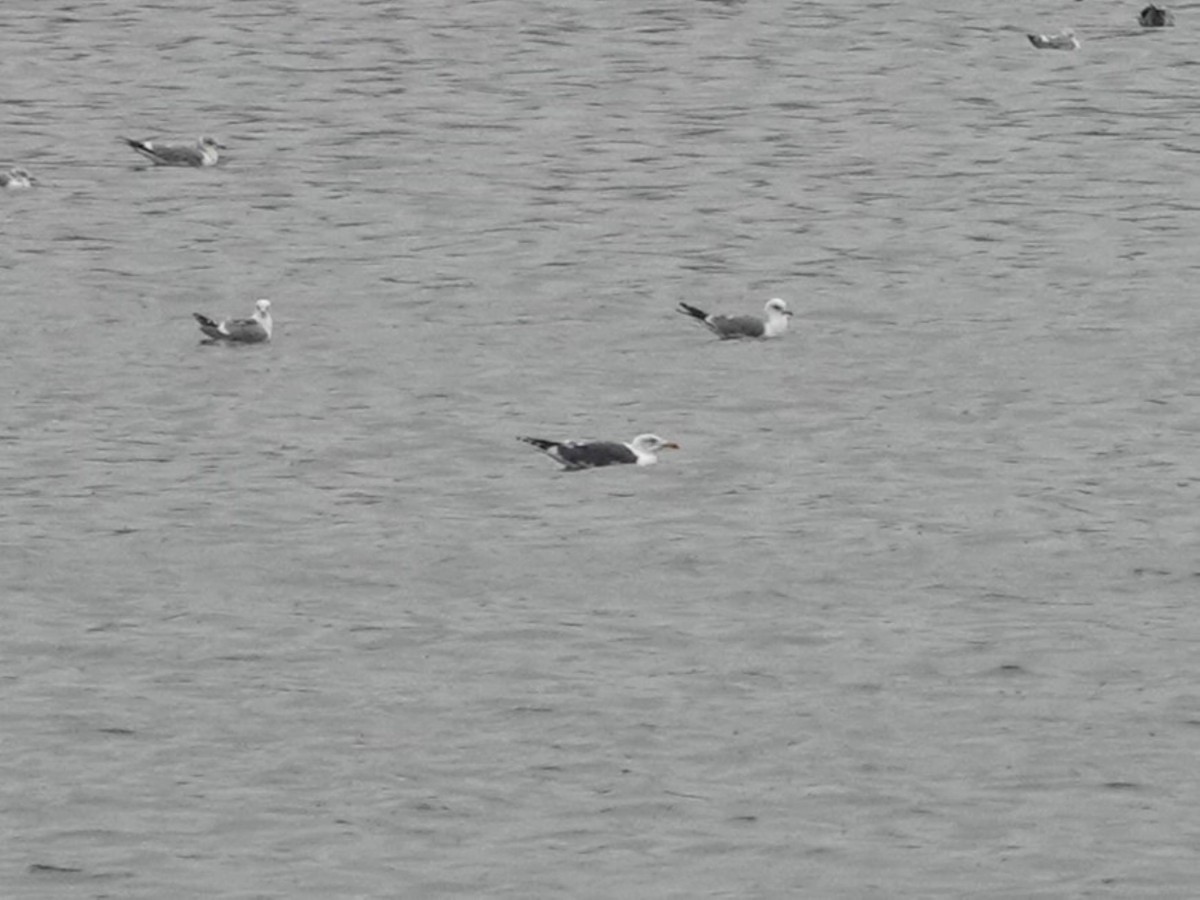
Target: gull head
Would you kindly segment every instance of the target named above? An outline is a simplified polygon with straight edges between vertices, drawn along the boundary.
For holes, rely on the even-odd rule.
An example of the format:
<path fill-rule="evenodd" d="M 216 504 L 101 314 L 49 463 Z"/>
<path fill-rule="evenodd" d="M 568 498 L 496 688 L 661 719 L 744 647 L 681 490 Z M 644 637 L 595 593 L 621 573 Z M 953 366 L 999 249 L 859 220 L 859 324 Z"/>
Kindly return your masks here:
<path fill-rule="evenodd" d="M 787 309 L 787 304 L 782 298 L 773 298 L 765 304 L 765 309 L 768 316 L 777 315 L 787 316 L 789 317 L 793 315 L 791 311 Z"/>
<path fill-rule="evenodd" d="M 202 136 L 198 142 L 201 147 L 219 149 L 226 149 L 225 145 L 220 144 L 216 139 L 210 136 Z"/>
<path fill-rule="evenodd" d="M 638 454 L 653 455 L 663 449 L 680 449 L 679 445 L 672 441 L 667 441 L 654 434 L 640 434 L 632 440 L 630 444 Z"/>
<path fill-rule="evenodd" d="M 273 331 L 273 322 L 269 311 L 271 304 L 268 299 L 258 299 L 255 304 L 255 311 L 252 317 L 266 333 L 268 341 L 270 339 Z"/>

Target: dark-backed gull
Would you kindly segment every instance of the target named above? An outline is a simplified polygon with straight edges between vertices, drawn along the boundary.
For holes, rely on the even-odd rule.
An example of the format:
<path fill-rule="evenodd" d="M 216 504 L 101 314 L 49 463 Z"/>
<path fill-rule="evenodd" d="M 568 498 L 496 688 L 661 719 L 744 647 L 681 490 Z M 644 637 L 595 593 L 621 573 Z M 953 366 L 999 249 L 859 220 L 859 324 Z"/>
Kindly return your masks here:
<path fill-rule="evenodd" d="M 522 436 L 516 438 L 533 446 L 561 464 L 567 470 L 579 470 L 618 464 L 652 465 L 658 461 L 658 452 L 665 449 L 680 449 L 677 443 L 665 440 L 654 434 L 640 434 L 628 443 L 609 441 L 558 441 Z"/>

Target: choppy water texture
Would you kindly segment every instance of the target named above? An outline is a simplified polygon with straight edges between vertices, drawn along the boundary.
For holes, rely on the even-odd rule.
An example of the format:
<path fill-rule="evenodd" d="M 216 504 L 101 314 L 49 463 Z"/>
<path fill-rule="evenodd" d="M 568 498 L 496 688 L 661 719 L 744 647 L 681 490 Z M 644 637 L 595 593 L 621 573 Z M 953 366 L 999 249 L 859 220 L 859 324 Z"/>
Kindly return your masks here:
<path fill-rule="evenodd" d="M 1200 731 L 1197 331 L 1196 22 L 1144 33 L 1134 4 L 714 2 L 482 2 L 25 3 L 0 13 L 5 163 L 29 166 L 42 185 L 0 197 L 4 420 L 0 429 L 2 880 L 5 896 L 26 898 L 633 897 L 1188 897 L 1200 878 L 1197 753 Z M 684 445 L 657 467 L 564 474 L 513 436 L 626 438 L 649 429 Z M 671 310 L 678 300 L 730 312 L 755 312 L 770 295 L 792 302 L 794 333 L 768 344 L 722 344 Z M 190 312 L 248 314 L 256 296 L 272 298 L 277 337 L 268 347 L 202 347 Z M 215 170 L 149 169 L 117 137 L 189 138 L 213 133 L 231 148 Z M 1023 35 L 1072 25 L 1084 43 L 1077 53 L 1035 52 Z"/>

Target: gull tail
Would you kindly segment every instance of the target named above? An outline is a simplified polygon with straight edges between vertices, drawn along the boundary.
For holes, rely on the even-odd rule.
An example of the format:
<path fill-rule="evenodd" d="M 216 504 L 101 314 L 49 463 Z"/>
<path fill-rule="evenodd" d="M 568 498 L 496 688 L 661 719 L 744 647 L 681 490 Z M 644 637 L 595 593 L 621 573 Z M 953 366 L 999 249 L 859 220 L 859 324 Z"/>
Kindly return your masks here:
<path fill-rule="evenodd" d="M 215 340 L 223 337 L 217 322 L 208 317 L 198 313 L 192 313 L 199 324 L 201 331 L 209 337 Z"/>
<path fill-rule="evenodd" d="M 697 308 L 686 303 L 680 302 L 677 311 L 690 316 L 702 322 L 707 321 L 708 314 Z"/>
<path fill-rule="evenodd" d="M 120 138 L 142 156 L 154 162 L 159 162 L 159 155 L 154 147 L 151 146 L 149 142 L 132 139 L 125 137 Z"/>

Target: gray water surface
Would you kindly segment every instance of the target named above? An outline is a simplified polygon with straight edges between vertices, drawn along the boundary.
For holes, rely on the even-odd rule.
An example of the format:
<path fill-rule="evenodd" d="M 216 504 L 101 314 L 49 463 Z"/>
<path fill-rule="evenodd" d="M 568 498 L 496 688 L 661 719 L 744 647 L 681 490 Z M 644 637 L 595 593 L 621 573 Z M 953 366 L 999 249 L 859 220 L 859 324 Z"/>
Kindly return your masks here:
<path fill-rule="evenodd" d="M 1194 24 L 1143 33 L 1132 4 L 665 2 L 108 2 L 8 5 L 0 15 L 3 163 L 29 166 L 42 185 L 1 196 L 0 513 L 0 884 L 20 898 L 639 897 L 1190 897 L 1200 876 L 1197 501 L 1197 158 Z M 682 443 L 656 467 L 564 474 L 514 436 L 629 438 L 645 430 Z M 717 311 L 756 312 L 771 295 L 791 302 L 794 331 L 776 342 L 723 344 L 671 310 L 680 299 Z M 267 347 L 202 347 L 191 312 L 247 315 L 256 296 L 272 298 L 277 336 Z M 188 139 L 205 132 L 230 147 L 215 170 L 148 169 L 118 136 Z M 1069 25 L 1081 35 L 1079 52 L 1035 52 L 1023 35 Z"/>

